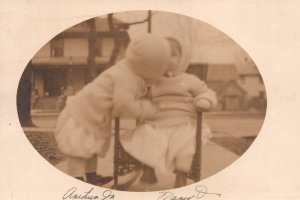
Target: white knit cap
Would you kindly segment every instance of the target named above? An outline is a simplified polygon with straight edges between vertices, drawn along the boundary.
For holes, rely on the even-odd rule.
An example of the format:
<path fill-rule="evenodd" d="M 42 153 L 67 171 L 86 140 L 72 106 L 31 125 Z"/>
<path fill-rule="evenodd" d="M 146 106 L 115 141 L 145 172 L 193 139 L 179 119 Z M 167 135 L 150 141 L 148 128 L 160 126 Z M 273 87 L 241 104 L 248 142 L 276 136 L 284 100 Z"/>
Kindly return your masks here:
<path fill-rule="evenodd" d="M 155 79 L 160 77 L 164 75 L 168 69 L 168 64 L 170 60 L 171 54 L 170 46 L 165 38 L 151 34 L 144 34 L 136 36 L 132 39 L 127 49 L 126 54 L 126 60 L 132 65 L 133 69 L 138 75 L 147 80 L 151 79 Z"/>

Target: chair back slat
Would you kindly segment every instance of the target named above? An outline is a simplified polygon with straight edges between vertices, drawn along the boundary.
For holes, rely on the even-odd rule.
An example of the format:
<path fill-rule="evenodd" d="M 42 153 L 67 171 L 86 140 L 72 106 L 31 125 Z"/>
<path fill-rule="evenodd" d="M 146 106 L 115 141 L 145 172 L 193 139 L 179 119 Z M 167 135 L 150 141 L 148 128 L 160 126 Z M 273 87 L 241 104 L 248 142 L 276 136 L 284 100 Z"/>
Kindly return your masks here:
<path fill-rule="evenodd" d="M 201 169 L 202 162 L 201 164 L 202 150 L 202 129 L 203 113 L 199 111 L 197 113 L 197 117 L 196 121 L 197 125 L 196 130 L 196 150 L 193 159 L 191 171 L 188 175 L 188 177 L 196 182 L 200 181 L 201 179 Z M 203 64 L 199 65 L 191 65 L 187 71 L 189 73 L 191 73 L 195 75 L 201 79 L 202 81 L 206 81 L 207 80 L 208 66 L 207 64 Z"/>
<path fill-rule="evenodd" d="M 115 130 L 114 151 L 114 188 L 117 189 L 118 185 L 118 176 L 119 160 L 119 154 L 118 156 L 120 149 L 120 119 L 121 118 L 117 117 L 115 119 Z"/>

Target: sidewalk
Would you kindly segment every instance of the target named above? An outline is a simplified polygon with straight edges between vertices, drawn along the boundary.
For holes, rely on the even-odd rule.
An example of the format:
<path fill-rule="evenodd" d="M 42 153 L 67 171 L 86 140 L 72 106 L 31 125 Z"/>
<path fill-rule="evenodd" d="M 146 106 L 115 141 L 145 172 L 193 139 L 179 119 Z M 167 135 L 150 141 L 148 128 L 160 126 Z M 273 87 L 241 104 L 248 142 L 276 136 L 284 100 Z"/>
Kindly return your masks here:
<path fill-rule="evenodd" d="M 204 114 L 204 121 L 208 123 L 212 130 L 215 134 L 214 137 L 223 137 L 227 136 L 234 137 L 244 137 L 257 136 L 259 131 L 262 126 L 264 120 L 264 116 L 260 113 L 254 112 L 211 112 Z M 55 127 L 59 112 L 52 110 L 47 111 L 43 111 L 33 110 L 32 113 L 32 119 L 35 124 L 39 127 L 49 128 L 50 130 Z"/>
<path fill-rule="evenodd" d="M 225 168 L 237 159 L 238 159 L 239 156 L 211 142 L 204 146 L 202 154 L 202 163 L 201 178 L 202 180 L 220 171 Z M 150 191 L 165 190 L 174 188 L 175 179 L 175 175 L 173 173 L 167 174 L 163 174 L 157 173 L 158 179 L 158 183 L 157 183 L 153 185 L 143 183 L 138 181 L 134 183 L 130 189 L 130 190 L 135 191 L 143 191 L 147 190 Z M 188 184 L 192 184 L 194 182 L 190 180 L 189 179 Z"/>
<path fill-rule="evenodd" d="M 54 127 L 23 127 L 23 131 L 25 132 L 36 133 L 53 133 L 55 129 Z"/>
<path fill-rule="evenodd" d="M 202 147 L 202 156 L 201 179 L 204 179 L 220 171 L 225 168 L 237 159 L 239 158 L 239 156 L 224 148 L 210 141 Z M 134 191 L 142 191 L 149 190 L 147 191 L 163 190 L 172 188 L 175 180 L 175 175 L 172 173 L 168 174 L 164 174 L 157 172 L 158 179 L 158 183 L 153 185 L 147 184 L 137 181 L 133 184 L 129 190 Z M 101 165 L 101 169 L 97 172 L 105 176 L 112 174 L 113 168 L 113 143 L 114 139 L 111 139 L 112 143 L 106 157 L 99 160 L 99 165 Z M 46 127 L 38 128 L 40 127 L 26 128 L 25 126 L 24 130 L 25 132 L 36 133 L 37 135 L 41 135 L 53 133 L 54 128 Z M 66 162 L 61 162 L 55 166 L 62 171 L 66 171 Z M 193 182 L 191 181 L 188 183 L 190 184 Z"/>
<path fill-rule="evenodd" d="M 204 120 L 207 121 L 213 130 L 213 137 L 242 137 L 246 135 L 256 135 L 263 121 L 261 117 L 255 117 L 255 115 L 237 114 L 236 115 L 215 113 L 210 113 L 209 115 L 205 114 Z M 201 179 L 204 179 L 220 171 L 225 168 L 240 157 L 237 154 L 233 153 L 227 149 L 220 146 L 212 142 L 210 142 L 202 147 L 202 156 Z M 41 133 L 53 133 L 58 115 L 59 114 L 54 112 L 42 113 L 37 112 L 33 114 L 33 122 L 39 127 L 24 127 L 24 132 Z M 174 173 L 164 174 L 157 172 L 158 183 L 152 185 L 139 182 L 138 180 L 131 186 L 130 191 L 148 191 L 163 190 L 173 188 L 175 177 Z M 101 165 L 101 169 L 97 172 L 103 175 L 111 175 L 113 168 L 113 142 L 106 156 L 104 159 L 99 160 L 99 165 Z M 62 171 L 66 170 L 66 162 L 62 162 L 55 166 Z M 192 183 L 191 180 L 188 184 Z"/>
<path fill-rule="evenodd" d="M 239 156 L 231 152 L 226 149 L 215 144 L 215 143 L 210 142 L 204 146 L 202 152 L 202 162 L 201 179 L 204 179 L 220 171 L 225 168 L 237 159 Z M 154 184 L 148 184 L 141 182 L 138 179 L 129 189 L 129 191 L 154 191 L 161 190 L 172 189 L 175 182 L 175 175 L 172 173 L 167 174 L 163 174 L 159 172 L 157 172 L 158 183 Z M 113 143 L 108 152 L 107 156 L 103 159 L 99 159 L 98 161 L 101 166 L 101 172 L 99 169 L 98 172 L 106 176 L 112 174 L 113 166 L 112 167 L 113 159 Z M 55 166 L 60 170 L 65 171 L 66 169 L 66 162 L 62 162 Z M 188 183 L 189 184 L 193 183 L 193 181 L 189 180 Z M 108 184 L 107 187 L 111 187 L 111 184 Z"/>

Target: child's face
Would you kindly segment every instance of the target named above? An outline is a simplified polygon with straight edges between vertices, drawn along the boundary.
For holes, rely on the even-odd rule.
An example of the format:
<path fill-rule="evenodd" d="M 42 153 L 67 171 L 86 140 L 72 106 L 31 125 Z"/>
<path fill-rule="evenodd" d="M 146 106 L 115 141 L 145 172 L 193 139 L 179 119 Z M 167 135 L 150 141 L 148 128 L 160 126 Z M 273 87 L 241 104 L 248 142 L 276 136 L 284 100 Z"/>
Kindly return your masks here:
<path fill-rule="evenodd" d="M 172 56 L 170 61 L 169 68 L 170 71 L 175 71 L 178 66 L 178 64 L 180 60 L 180 55 L 176 55 Z"/>
<path fill-rule="evenodd" d="M 181 50 L 180 45 L 176 40 L 170 39 L 168 40 L 171 48 L 171 59 L 169 64 L 169 68 L 168 72 L 172 72 L 176 70 L 178 66 L 181 56 Z"/>

